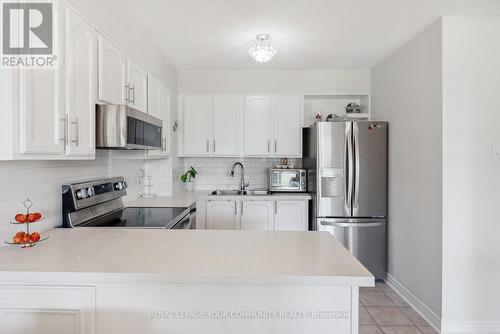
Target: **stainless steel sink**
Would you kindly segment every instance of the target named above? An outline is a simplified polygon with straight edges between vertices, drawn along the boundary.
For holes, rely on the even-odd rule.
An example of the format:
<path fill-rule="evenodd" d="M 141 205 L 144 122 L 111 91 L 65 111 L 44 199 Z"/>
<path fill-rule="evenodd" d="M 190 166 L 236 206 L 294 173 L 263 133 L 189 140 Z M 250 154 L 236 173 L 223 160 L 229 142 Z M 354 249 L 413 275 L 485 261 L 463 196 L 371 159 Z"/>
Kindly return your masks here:
<path fill-rule="evenodd" d="M 215 190 L 209 195 L 216 196 L 235 196 L 242 195 L 242 192 L 238 190 Z"/>
<path fill-rule="evenodd" d="M 238 196 L 242 195 L 245 196 L 249 196 L 270 195 L 271 193 L 267 190 L 254 189 L 252 190 L 247 190 L 243 191 L 237 190 L 217 190 L 213 191 L 210 195 L 213 196 Z"/>

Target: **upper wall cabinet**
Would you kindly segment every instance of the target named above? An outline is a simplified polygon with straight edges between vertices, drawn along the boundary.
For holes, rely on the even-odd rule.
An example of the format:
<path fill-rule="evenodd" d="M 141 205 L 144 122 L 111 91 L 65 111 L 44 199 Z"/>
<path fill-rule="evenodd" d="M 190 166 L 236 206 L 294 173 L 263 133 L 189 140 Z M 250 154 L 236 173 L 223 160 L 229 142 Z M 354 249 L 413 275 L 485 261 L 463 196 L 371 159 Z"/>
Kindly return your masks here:
<path fill-rule="evenodd" d="M 170 155 L 170 120 L 169 116 L 170 112 L 170 93 L 166 87 L 155 77 L 152 75 L 148 75 L 148 114 L 163 120 L 162 137 L 162 150 L 147 150 L 147 157 L 164 157 Z"/>
<path fill-rule="evenodd" d="M 95 117 L 96 34 L 95 30 L 80 16 L 58 2 L 54 2 L 54 22 L 58 27 L 58 35 L 54 36 L 54 53 L 58 56 L 59 62 L 57 68 L 45 69 L 20 69 L 4 70 L 0 78 L 0 106 L 2 110 L 0 124 L 5 127 L 0 132 L 0 139 L 3 144 L 0 150 L 0 159 L 7 160 L 94 159 Z"/>
<path fill-rule="evenodd" d="M 228 157 L 241 155 L 242 128 L 241 121 L 241 116 L 243 108 L 243 98 L 240 96 L 211 96 L 207 95 L 193 96 L 181 96 L 179 103 L 181 110 L 181 121 L 182 127 L 180 145 L 180 151 L 183 156 L 223 156 Z"/>
<path fill-rule="evenodd" d="M 273 96 L 247 96 L 245 104 L 245 129 L 244 152 L 246 156 L 264 156 L 287 157 L 301 157 L 302 153 L 302 134 L 303 112 L 303 97 L 299 95 L 277 95 Z"/>
<path fill-rule="evenodd" d="M 241 153 L 241 143 L 242 139 L 241 132 L 241 126 L 243 106 L 243 98 L 238 96 L 214 96 L 213 123 L 213 130 L 212 153 L 217 156 L 239 156 Z"/>
<path fill-rule="evenodd" d="M 129 59 L 127 61 L 127 69 L 126 100 L 128 105 L 140 111 L 147 112 L 148 86 L 147 88 L 148 79 L 147 72 L 139 66 Z"/>
<path fill-rule="evenodd" d="M 272 111 L 271 96 L 248 96 L 245 98 L 244 121 L 244 154 L 247 156 L 267 156 L 271 155 L 272 119 Z"/>
<path fill-rule="evenodd" d="M 66 64 L 66 88 L 67 134 L 66 138 L 67 155 L 74 155 L 93 156 L 95 153 L 95 110 L 97 75 L 97 34 L 93 27 L 77 14 L 66 8 L 65 14 Z"/>
<path fill-rule="evenodd" d="M 99 69 L 98 74 L 99 80 L 98 84 L 99 100 L 104 103 L 115 104 L 126 104 L 140 111 L 147 112 L 147 101 L 148 97 L 147 84 L 148 80 L 146 71 L 127 57 L 119 48 L 102 36 L 99 36 L 99 48 L 98 52 L 99 64 Z"/>
<path fill-rule="evenodd" d="M 303 96 L 297 95 L 253 96 L 224 95 L 216 96 L 204 95 L 198 96 L 192 95 L 180 96 L 179 104 L 182 129 L 180 133 L 179 150 L 181 156 L 211 156 L 234 157 L 242 156 L 265 157 L 301 157 L 302 146 Z"/>
<path fill-rule="evenodd" d="M 126 104 L 129 92 L 127 82 L 127 60 L 125 55 L 121 51 L 121 50 L 102 36 L 99 36 L 98 41 L 98 59 L 99 63 L 98 78 L 98 97 L 101 102 L 111 104 Z"/>

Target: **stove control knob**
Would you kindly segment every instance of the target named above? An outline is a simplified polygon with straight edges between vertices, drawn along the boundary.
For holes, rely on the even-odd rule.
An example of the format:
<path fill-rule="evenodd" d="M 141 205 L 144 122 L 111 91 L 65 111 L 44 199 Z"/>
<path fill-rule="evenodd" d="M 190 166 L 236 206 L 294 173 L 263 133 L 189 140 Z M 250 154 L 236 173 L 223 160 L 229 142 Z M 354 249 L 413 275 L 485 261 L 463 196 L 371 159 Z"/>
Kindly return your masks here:
<path fill-rule="evenodd" d="M 123 182 L 123 188 L 127 188 L 128 186 L 126 182 L 124 180 Z"/>
<path fill-rule="evenodd" d="M 119 181 L 121 182 L 116 182 L 114 185 L 114 189 L 116 190 L 120 190 L 124 189 L 124 187 L 123 182 Z"/>
<path fill-rule="evenodd" d="M 76 197 L 79 199 L 85 199 L 87 196 L 87 191 L 86 193 L 85 189 L 80 189 L 76 191 Z"/>
<path fill-rule="evenodd" d="M 94 196 L 94 191 L 92 187 L 89 187 L 86 189 L 87 197 L 90 197 Z"/>

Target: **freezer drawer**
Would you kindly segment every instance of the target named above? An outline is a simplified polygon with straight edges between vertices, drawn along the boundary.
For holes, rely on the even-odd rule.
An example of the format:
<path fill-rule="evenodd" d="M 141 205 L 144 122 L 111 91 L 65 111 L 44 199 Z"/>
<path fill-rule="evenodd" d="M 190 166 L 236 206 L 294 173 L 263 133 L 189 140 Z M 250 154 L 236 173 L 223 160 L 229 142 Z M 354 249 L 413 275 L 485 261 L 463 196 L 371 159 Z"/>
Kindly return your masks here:
<path fill-rule="evenodd" d="M 386 274 L 386 233 L 387 225 L 385 219 L 347 219 L 325 218 L 317 218 L 318 231 L 327 231 L 333 234 L 335 238 L 343 244 L 351 253 L 355 257 L 378 279 L 384 279 Z"/>

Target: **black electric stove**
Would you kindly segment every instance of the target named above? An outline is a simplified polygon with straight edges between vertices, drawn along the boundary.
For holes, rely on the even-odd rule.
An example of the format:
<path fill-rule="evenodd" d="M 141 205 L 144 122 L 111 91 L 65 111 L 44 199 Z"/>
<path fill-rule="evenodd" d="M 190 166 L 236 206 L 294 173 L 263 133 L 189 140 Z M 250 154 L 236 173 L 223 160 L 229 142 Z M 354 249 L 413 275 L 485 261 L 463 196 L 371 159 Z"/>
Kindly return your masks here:
<path fill-rule="evenodd" d="M 172 207 L 153 208 L 149 207 L 124 207 L 122 197 L 126 195 L 127 184 L 122 177 L 63 185 L 63 227 L 123 228 L 146 228 L 169 229 L 189 229 L 194 222 L 195 212 L 195 206 L 182 208 Z"/>

